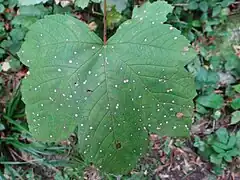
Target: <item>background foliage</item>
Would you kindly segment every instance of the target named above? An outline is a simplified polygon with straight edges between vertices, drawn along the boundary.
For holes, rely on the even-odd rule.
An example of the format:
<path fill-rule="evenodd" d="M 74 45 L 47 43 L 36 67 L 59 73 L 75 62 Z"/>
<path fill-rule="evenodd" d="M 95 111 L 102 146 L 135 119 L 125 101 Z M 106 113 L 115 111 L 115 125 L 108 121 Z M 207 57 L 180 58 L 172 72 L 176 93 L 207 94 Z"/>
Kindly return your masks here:
<path fill-rule="evenodd" d="M 195 100 L 195 117 L 193 126 L 191 130 L 192 135 L 190 139 L 184 140 L 165 138 L 159 138 L 151 134 L 152 145 L 148 155 L 141 160 L 136 168 L 127 176 L 121 178 L 132 179 L 164 178 L 191 177 L 195 174 L 213 179 L 218 176 L 227 178 L 231 176 L 238 177 L 239 161 L 239 156 L 236 152 L 239 147 L 239 114 L 240 104 L 239 95 L 240 91 L 239 80 L 240 73 L 239 48 L 239 1 L 223 0 L 202 1 L 194 0 L 189 1 L 175 0 L 168 0 L 169 3 L 174 5 L 174 12 L 168 16 L 168 22 L 181 31 L 192 43 L 199 55 L 193 63 L 187 67 L 195 76 L 198 96 Z M 7 1 L 2 0 L 0 5 L 1 21 L 0 26 L 1 42 L 0 46 L 1 68 L 1 114 L 0 135 L 1 139 L 0 144 L 1 152 L 0 165 L 2 178 L 10 179 L 15 176 L 21 179 L 30 179 L 42 177 L 60 179 L 79 178 L 79 167 L 74 167 L 75 163 L 81 160 L 81 156 L 74 149 L 76 139 L 73 133 L 70 140 L 56 145 L 52 144 L 42 144 L 33 140 L 28 132 L 24 112 L 24 105 L 21 100 L 19 90 L 20 81 L 28 71 L 26 67 L 20 63 L 16 54 L 19 50 L 30 25 L 45 16 L 51 14 L 69 14 L 87 23 L 90 29 L 102 37 L 102 9 L 101 4 L 90 3 L 84 10 L 76 2 L 66 1 L 48 1 L 44 4 L 27 5 L 28 1 L 19 1 L 15 0 Z M 108 10 L 108 32 L 111 36 L 120 24 L 130 18 L 134 3 L 142 5 L 143 1 L 129 1 L 116 6 L 110 6 Z M 99 175 L 93 168 L 85 169 L 85 176 L 92 177 L 106 176 L 111 179 L 111 175 Z M 68 153 L 73 155 L 70 164 L 69 158 Z M 180 171 L 174 170 L 174 167 L 180 167 Z M 204 150 L 210 153 L 200 153 Z M 201 171 L 202 166 L 207 167 Z M 66 168 L 60 168 L 67 164 Z M 40 167 L 41 171 L 37 171 Z"/>

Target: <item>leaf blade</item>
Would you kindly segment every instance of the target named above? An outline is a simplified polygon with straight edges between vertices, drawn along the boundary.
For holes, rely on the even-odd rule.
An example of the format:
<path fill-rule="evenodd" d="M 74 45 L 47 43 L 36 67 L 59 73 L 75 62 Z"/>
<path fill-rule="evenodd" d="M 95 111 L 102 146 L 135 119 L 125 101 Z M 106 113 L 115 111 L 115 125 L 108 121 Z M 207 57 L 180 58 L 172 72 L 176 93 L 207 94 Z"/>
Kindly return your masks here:
<path fill-rule="evenodd" d="M 33 25 L 19 54 L 22 62 L 30 67 L 31 75 L 24 81 L 22 89 L 25 102 L 27 106 L 27 114 L 30 125 L 37 126 L 33 120 L 35 115 L 31 113 L 40 107 L 32 106 L 37 100 L 47 98 L 49 103 L 42 112 L 53 112 L 52 118 L 40 119 L 49 127 L 45 127 L 46 134 L 35 133 L 33 127 L 30 128 L 37 139 L 45 141 L 59 140 L 67 138 L 77 123 L 78 127 L 79 150 L 84 156 L 86 163 L 92 162 L 104 171 L 119 174 L 125 173 L 134 167 L 137 160 L 148 149 L 148 132 L 155 132 L 161 135 L 182 136 L 187 136 L 192 113 L 192 99 L 195 95 L 195 90 L 192 78 L 185 70 L 183 66 L 194 57 L 196 53 L 186 50 L 189 42 L 181 36 L 179 31 L 161 23 L 165 19 L 162 15 L 167 15 L 166 6 L 172 9 L 168 4 L 161 2 L 157 2 L 150 6 L 146 6 L 148 11 L 154 13 L 149 15 L 150 19 L 143 22 L 144 27 L 138 24 L 141 20 L 135 16 L 132 21 L 127 21 L 109 41 L 106 47 L 96 35 L 89 31 L 86 25 L 71 17 L 60 15 L 50 16 Z M 126 40 L 131 36 L 126 32 L 135 27 L 139 32 L 134 38 L 135 44 L 125 46 L 124 43 L 119 43 L 119 39 Z M 150 25 L 156 25 L 153 29 L 158 38 L 152 39 L 152 44 L 143 44 L 146 37 L 149 41 L 153 34 L 144 30 Z M 159 53 L 151 53 L 152 49 L 156 50 L 154 43 L 159 43 L 167 47 L 158 47 Z M 158 19 L 152 19 L 157 9 L 159 14 Z M 144 10 L 135 13 L 143 17 Z M 64 126 L 69 128 L 67 133 L 63 133 Z M 55 34 L 56 30 L 61 35 L 60 40 Z M 164 30 L 167 35 L 159 33 L 159 29 Z M 50 133 L 53 133 L 58 130 L 54 136 L 49 138 Z M 38 88 L 38 82 L 45 83 Z M 141 46 L 146 51 L 142 54 Z M 170 38 L 169 42 L 163 38 Z M 164 88 L 160 85 L 165 83 Z M 157 58 L 162 55 L 161 60 Z M 58 118 L 63 119 L 59 122 Z M 177 50 L 176 54 L 172 53 Z M 40 113 L 37 117 L 42 116 Z M 113 162 L 115 166 L 111 166 Z"/>

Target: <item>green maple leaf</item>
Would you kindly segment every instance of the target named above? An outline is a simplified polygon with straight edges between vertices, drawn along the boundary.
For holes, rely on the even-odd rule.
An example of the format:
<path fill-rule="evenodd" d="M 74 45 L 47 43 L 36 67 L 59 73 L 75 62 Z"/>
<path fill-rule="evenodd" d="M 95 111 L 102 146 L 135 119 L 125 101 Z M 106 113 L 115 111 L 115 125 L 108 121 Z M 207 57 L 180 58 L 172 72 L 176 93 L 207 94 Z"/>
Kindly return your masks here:
<path fill-rule="evenodd" d="M 192 100 L 195 95 L 195 89 L 192 77 L 185 71 L 184 67 L 196 54 L 187 49 L 188 41 L 181 35 L 179 31 L 169 25 L 163 23 L 166 19 L 166 15 L 173 10 L 171 6 L 161 1 L 152 4 L 148 3 L 134 10 L 132 20 L 127 21 L 121 25 L 115 35 L 111 37 L 105 46 L 99 37 L 88 29 L 87 25 L 72 17 L 65 15 L 57 15 L 49 16 L 32 25 L 19 54 L 22 62 L 30 68 L 30 75 L 23 81 L 22 90 L 30 130 L 36 139 L 42 141 L 59 141 L 67 138 L 74 130 L 78 126 L 79 151 L 83 154 L 86 163 L 91 162 L 104 171 L 118 174 L 125 173 L 134 167 L 139 157 L 147 151 L 149 141 L 147 133 L 156 133 L 162 136 L 187 136 L 192 114 L 193 104 Z"/>

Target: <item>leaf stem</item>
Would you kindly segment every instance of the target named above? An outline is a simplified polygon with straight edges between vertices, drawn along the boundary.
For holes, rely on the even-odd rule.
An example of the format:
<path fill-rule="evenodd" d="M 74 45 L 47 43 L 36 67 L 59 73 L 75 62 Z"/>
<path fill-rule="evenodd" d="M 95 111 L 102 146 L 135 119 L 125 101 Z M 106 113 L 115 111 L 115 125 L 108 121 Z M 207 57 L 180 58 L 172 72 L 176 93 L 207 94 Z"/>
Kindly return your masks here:
<path fill-rule="evenodd" d="M 104 17 L 103 21 L 104 25 L 104 30 L 103 34 L 104 38 L 103 36 L 104 41 L 104 45 L 108 44 L 107 43 L 107 0 L 104 0 Z"/>

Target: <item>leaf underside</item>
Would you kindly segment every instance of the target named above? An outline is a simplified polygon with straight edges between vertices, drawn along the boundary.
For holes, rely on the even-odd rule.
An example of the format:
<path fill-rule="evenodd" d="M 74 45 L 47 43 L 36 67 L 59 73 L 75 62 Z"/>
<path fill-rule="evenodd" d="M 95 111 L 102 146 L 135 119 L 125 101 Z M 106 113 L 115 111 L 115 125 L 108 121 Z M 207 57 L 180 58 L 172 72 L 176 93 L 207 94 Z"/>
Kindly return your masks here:
<path fill-rule="evenodd" d="M 118 174 L 126 173 L 135 166 L 137 160 L 148 149 L 148 133 L 154 133 L 164 136 L 187 136 L 191 118 L 193 104 L 192 100 L 195 95 L 195 89 L 192 77 L 184 70 L 184 65 L 192 59 L 196 54 L 187 48 L 188 42 L 178 31 L 169 25 L 163 23 L 166 19 L 166 15 L 173 10 L 171 6 L 161 1 L 152 4 L 148 3 L 134 10 L 132 20 L 127 21 L 121 25 L 115 35 L 109 39 L 106 47 L 97 35 L 90 31 L 86 25 L 78 20 L 66 15 L 57 15 L 49 16 L 32 25 L 19 54 L 22 62 L 29 67 L 31 74 L 23 81 L 22 90 L 30 130 L 37 140 L 46 141 L 59 141 L 67 138 L 78 125 L 79 150 L 84 156 L 86 162 L 92 162 L 103 171 Z"/>

